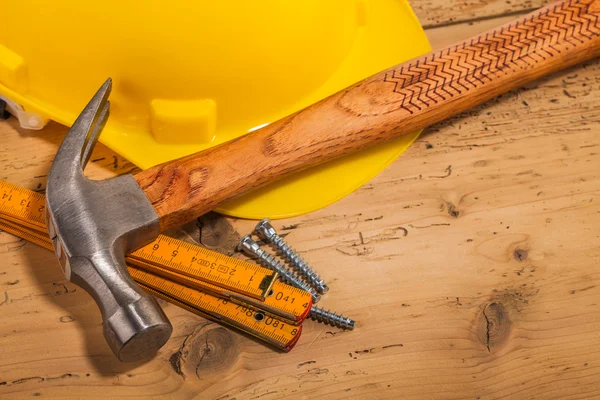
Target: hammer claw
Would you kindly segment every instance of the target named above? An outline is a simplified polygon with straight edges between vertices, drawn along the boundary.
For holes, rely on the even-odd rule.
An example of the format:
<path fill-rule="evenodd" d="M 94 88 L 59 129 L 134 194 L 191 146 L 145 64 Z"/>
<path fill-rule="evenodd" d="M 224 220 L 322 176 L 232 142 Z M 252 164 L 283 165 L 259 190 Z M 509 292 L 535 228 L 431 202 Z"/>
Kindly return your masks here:
<path fill-rule="evenodd" d="M 107 120 L 109 113 L 110 105 L 108 101 L 112 86 L 112 79 L 108 78 L 89 102 L 72 126 L 65 138 L 62 145 L 71 149 L 80 149 L 80 151 L 74 152 L 70 150 L 67 155 L 71 157 L 76 157 L 74 161 L 78 163 L 83 170 L 88 161 Z M 62 155 L 60 151 L 58 155 Z"/>
<path fill-rule="evenodd" d="M 81 160 L 81 168 L 84 169 L 87 164 L 90 158 L 94 148 L 103 129 L 107 122 L 110 111 L 110 101 L 105 101 L 102 105 L 102 107 L 98 113 L 97 118 L 93 122 L 91 129 L 87 136 L 83 146 Z"/>

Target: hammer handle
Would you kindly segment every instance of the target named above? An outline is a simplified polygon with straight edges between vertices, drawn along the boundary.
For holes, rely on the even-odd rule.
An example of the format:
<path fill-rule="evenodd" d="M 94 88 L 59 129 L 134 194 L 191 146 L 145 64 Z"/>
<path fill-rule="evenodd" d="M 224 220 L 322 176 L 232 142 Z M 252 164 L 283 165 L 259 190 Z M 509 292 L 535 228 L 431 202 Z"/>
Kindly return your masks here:
<path fill-rule="evenodd" d="M 157 211 L 163 230 L 187 222 L 225 202 L 289 174 L 429 126 L 542 76 L 590 59 L 600 55 L 600 0 L 569 0 L 555 3 L 515 21 L 462 42 L 383 71 L 302 110 L 242 137 L 193 155 L 153 167 L 140 173 L 135 177 Z"/>

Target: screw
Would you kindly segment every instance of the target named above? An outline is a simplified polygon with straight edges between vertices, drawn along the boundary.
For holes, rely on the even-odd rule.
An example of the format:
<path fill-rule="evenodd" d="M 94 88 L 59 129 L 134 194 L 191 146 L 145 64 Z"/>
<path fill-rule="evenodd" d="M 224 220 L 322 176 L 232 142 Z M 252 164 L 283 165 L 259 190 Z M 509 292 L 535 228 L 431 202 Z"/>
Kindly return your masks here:
<path fill-rule="evenodd" d="M 337 313 L 325 310 L 316 306 L 312 306 L 311 311 L 310 309 L 309 317 L 313 320 L 346 330 L 352 330 L 355 325 L 355 321 L 340 314 L 338 315 Z"/>
<path fill-rule="evenodd" d="M 314 287 L 319 293 L 323 294 L 327 292 L 329 288 L 316 272 L 314 272 L 311 268 L 276 232 L 271 224 L 269 219 L 265 218 L 256 225 L 255 232 L 262 240 L 272 243 L 276 247 L 283 257 L 288 260 L 292 267 L 297 273 Z"/>
<path fill-rule="evenodd" d="M 308 292 L 312 295 L 313 302 L 315 303 L 319 301 L 320 295 L 312 288 L 296 276 L 272 256 L 260 248 L 259 244 L 252 239 L 250 233 L 241 239 L 239 246 L 240 249 L 250 256 L 258 259 L 259 262 L 266 267 L 277 272 L 284 282 Z"/>

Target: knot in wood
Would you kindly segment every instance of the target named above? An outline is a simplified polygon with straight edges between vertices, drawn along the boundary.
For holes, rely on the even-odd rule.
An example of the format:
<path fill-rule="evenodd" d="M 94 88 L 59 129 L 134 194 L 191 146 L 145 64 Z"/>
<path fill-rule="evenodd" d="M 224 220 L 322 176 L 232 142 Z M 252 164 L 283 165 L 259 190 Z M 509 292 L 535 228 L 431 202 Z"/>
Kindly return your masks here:
<path fill-rule="evenodd" d="M 214 212 L 210 212 L 198 218 L 197 223 L 199 231 L 199 242 L 206 247 L 210 249 L 224 254 L 231 255 L 235 253 L 235 250 L 241 238 L 240 234 L 236 231 L 226 218 L 219 214 Z"/>
<path fill-rule="evenodd" d="M 488 351 L 492 352 L 501 348 L 508 342 L 511 331 L 511 323 L 508 312 L 502 304 L 497 302 L 492 302 L 483 309 L 478 326 L 478 339 L 487 347 Z"/>
<path fill-rule="evenodd" d="M 239 356 L 239 348 L 236 337 L 228 330 L 214 323 L 207 322 L 199 326 L 185 339 L 178 352 L 173 355 L 170 361 L 176 372 L 185 377 L 194 377 L 203 380 L 222 374 L 232 368 Z"/>
<path fill-rule="evenodd" d="M 449 215 L 454 218 L 458 218 L 460 216 L 460 212 L 456 207 L 455 205 L 449 202 L 447 203 L 448 207 L 447 210 Z"/>
<path fill-rule="evenodd" d="M 515 248 L 513 255 L 515 259 L 516 260 L 520 262 L 524 261 L 527 259 L 528 255 L 528 250 L 517 248 L 516 250 Z"/>

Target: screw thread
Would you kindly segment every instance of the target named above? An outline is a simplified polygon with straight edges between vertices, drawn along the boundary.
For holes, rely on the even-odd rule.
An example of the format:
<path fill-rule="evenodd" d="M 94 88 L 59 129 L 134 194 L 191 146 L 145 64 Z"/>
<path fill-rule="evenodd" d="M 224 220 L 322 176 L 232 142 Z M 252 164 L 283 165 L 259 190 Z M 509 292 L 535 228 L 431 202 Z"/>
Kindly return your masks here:
<path fill-rule="evenodd" d="M 278 249 L 282 256 L 284 258 L 288 260 L 294 270 L 303 278 L 307 281 L 320 293 L 325 293 L 330 289 L 320 277 L 279 235 L 275 233 L 271 239 L 271 243 Z"/>
<path fill-rule="evenodd" d="M 258 248 L 256 255 L 260 263 L 266 267 L 275 271 L 279 274 L 282 280 L 287 283 L 298 288 L 306 291 L 310 293 L 314 303 L 318 302 L 320 300 L 320 296 L 314 289 L 309 286 L 281 264 L 272 256 L 263 250 Z"/>
<path fill-rule="evenodd" d="M 313 320 L 346 330 L 350 330 L 354 329 L 355 321 L 340 314 L 326 310 L 317 306 L 313 305 L 308 316 Z"/>

